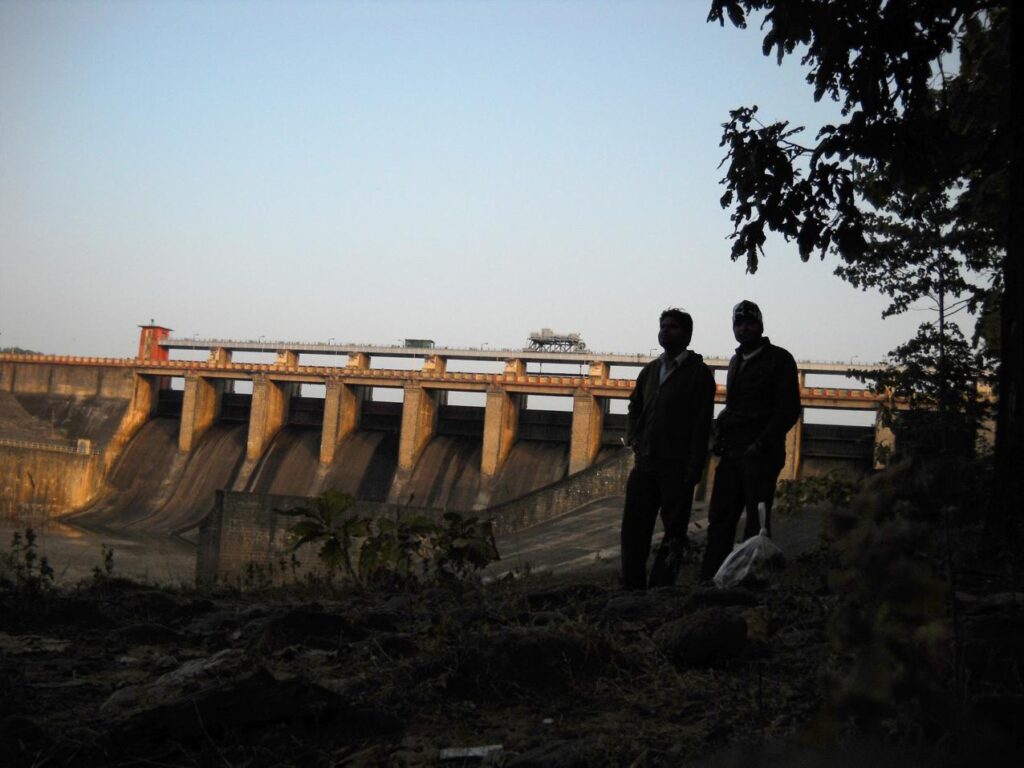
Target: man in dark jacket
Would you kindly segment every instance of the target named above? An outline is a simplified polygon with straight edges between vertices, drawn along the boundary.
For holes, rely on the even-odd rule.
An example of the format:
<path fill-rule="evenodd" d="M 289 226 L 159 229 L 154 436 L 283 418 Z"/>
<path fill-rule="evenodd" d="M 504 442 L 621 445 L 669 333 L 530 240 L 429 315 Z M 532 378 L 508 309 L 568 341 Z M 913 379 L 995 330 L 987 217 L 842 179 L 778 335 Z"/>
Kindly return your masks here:
<path fill-rule="evenodd" d="M 760 309 L 751 301 L 742 301 L 733 308 L 733 331 L 739 346 L 730 362 L 727 377 L 726 406 L 717 419 L 714 452 L 721 457 L 715 476 L 709 508 L 707 540 L 701 571 L 701 579 L 711 579 L 732 550 L 739 516 L 746 509 L 744 539 L 756 535 L 760 529 L 758 503 L 764 502 L 767 510 L 766 525 L 770 529 L 770 514 L 778 475 L 785 463 L 785 442 L 787 433 L 796 422 L 801 410 L 797 365 L 789 352 L 772 344 L 764 334 Z"/>
<path fill-rule="evenodd" d="M 680 554 L 687 544 L 687 534 L 695 485 L 701 476 L 706 458 L 713 408 L 715 385 L 713 374 L 700 355 L 688 350 L 693 326 L 691 315 L 678 309 L 666 309 L 660 316 L 659 343 L 665 352 L 641 370 L 629 401 L 627 441 L 635 452 L 635 465 L 628 479 L 621 531 L 622 585 L 628 589 L 644 589 L 647 585 L 646 565 L 659 508 L 664 529 L 662 544 L 650 577 L 651 587 L 674 582 Z"/>

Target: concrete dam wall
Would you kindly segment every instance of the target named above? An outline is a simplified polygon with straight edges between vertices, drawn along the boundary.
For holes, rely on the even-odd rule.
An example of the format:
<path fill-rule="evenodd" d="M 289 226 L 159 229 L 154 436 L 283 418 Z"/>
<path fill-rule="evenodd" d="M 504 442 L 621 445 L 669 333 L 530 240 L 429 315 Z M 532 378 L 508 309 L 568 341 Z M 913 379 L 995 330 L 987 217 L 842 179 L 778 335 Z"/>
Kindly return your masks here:
<path fill-rule="evenodd" d="M 330 463 L 321 463 L 322 399 L 292 397 L 287 422 L 276 431 L 257 461 L 246 461 L 252 396 L 223 393 L 218 418 L 196 439 L 191 451 L 180 450 L 183 399 L 181 390 L 162 389 L 160 380 L 102 368 L 4 365 L 0 374 L 0 516 L 25 520 L 50 518 L 72 513 L 75 522 L 89 527 L 171 533 L 192 529 L 211 510 L 217 489 L 313 497 L 327 489 L 341 490 L 366 501 L 382 503 L 392 498 L 398 466 L 402 403 L 362 403 L 361 426 L 341 439 Z M 436 433 L 430 438 L 402 486 L 400 501 L 417 506 L 469 511 L 480 503 L 483 489 L 480 471 L 484 409 L 446 405 L 440 409 Z M 510 449 L 485 498 L 496 504 L 561 480 L 569 472 L 569 414 L 534 412 L 524 417 L 523 432 L 538 439 L 520 439 Z"/>
<path fill-rule="evenodd" d="M 448 405 L 446 392 L 411 380 L 404 385 L 403 402 L 374 402 L 372 388 L 329 379 L 324 398 L 300 397 L 300 384 L 261 373 L 252 374 L 253 394 L 235 394 L 232 381 L 186 373 L 183 389 L 171 389 L 169 376 L 139 368 L 131 361 L 0 361 L 0 516 L 27 520 L 73 513 L 75 521 L 89 526 L 171 533 L 191 529 L 211 510 L 216 490 L 308 497 L 335 488 L 365 501 L 438 509 L 466 510 L 492 508 L 573 476 L 604 460 L 622 441 L 625 416 L 608 412 L 608 400 L 577 388 L 570 412 L 528 409 L 525 395 L 494 384 L 486 393 L 485 407 Z M 797 477 L 840 465 L 856 474 L 871 468 L 872 429 L 799 425 L 788 438 L 785 477 Z"/>
<path fill-rule="evenodd" d="M 74 516 L 75 522 L 92 528 L 133 529 L 157 533 L 179 532 L 195 526 L 209 510 L 215 491 L 230 486 L 241 462 L 245 445 L 245 425 L 217 424 L 205 434 L 194 451 L 185 453 L 178 450 L 179 419 L 157 417 L 145 423 L 131 441 L 108 477 L 105 491 L 96 502 Z"/>
<path fill-rule="evenodd" d="M 193 451 L 186 453 L 177 449 L 181 418 L 158 416 L 145 423 L 132 438 L 107 479 L 107 489 L 98 500 L 73 516 L 75 522 L 91 528 L 131 529 L 157 533 L 180 533 L 196 526 L 212 508 L 216 490 L 226 489 L 263 495 L 310 497 L 329 489 L 344 491 L 363 501 L 383 503 L 390 497 L 398 462 L 398 436 L 396 431 L 357 430 L 343 439 L 330 465 L 319 462 L 320 427 L 286 424 L 272 438 L 263 456 L 245 476 L 246 424 L 228 421 L 213 424 L 199 439 Z M 438 434 L 428 442 L 403 490 L 403 505 L 467 511 L 475 507 L 481 492 L 479 465 L 481 446 L 479 438 Z M 492 504 L 520 496 L 563 479 L 568 470 L 568 441 L 522 440 L 514 446 L 498 477 Z"/>

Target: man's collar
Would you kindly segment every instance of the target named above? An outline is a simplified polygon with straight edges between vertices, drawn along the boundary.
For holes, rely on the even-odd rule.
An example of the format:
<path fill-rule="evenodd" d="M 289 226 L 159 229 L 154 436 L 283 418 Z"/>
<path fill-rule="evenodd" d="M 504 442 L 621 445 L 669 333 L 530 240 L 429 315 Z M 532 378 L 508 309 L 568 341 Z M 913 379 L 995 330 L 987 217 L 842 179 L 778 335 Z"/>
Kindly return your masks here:
<path fill-rule="evenodd" d="M 673 360 L 676 366 L 681 365 L 689 353 L 689 349 L 684 349 L 683 351 L 671 358 L 667 357 L 668 352 L 663 352 L 659 358 L 663 364 Z"/>
<path fill-rule="evenodd" d="M 758 341 L 758 345 L 749 351 L 744 353 L 742 345 L 735 348 L 735 353 L 745 357 L 749 357 L 765 348 L 770 342 L 768 336 L 762 336 Z"/>

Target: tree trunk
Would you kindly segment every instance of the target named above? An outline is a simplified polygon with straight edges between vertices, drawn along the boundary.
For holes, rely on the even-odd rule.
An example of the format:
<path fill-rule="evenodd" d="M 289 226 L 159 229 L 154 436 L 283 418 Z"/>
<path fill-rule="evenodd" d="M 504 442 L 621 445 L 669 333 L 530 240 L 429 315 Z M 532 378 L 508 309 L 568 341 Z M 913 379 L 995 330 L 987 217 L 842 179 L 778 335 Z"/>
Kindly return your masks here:
<path fill-rule="evenodd" d="M 1019 89 L 1014 91 L 1013 101 L 1019 105 L 1012 113 L 1019 116 L 1013 119 L 1013 155 L 1011 159 L 1009 220 L 1009 236 L 1003 268 L 1004 288 L 1001 304 L 1001 359 L 998 375 L 998 404 L 995 458 L 995 475 L 994 504 L 986 522 L 991 541 L 1000 549 L 1012 547 L 1019 532 L 1020 503 L 1024 498 L 1024 442 L 1021 423 L 1022 407 L 1021 377 L 1024 369 L 1024 271 L 1021 267 L 1021 225 L 1022 201 L 1020 100 Z M 1020 12 L 1011 4 L 1013 39 L 1020 40 Z M 1013 60 L 1021 64 L 1020 46 L 1014 46 Z"/>

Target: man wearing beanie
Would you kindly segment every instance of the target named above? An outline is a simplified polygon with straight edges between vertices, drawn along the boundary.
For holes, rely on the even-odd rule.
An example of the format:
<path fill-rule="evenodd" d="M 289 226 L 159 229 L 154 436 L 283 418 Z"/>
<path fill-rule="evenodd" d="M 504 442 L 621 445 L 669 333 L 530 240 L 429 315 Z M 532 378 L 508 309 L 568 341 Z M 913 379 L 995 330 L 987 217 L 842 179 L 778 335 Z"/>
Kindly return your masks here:
<path fill-rule="evenodd" d="M 759 532 L 758 502 L 765 502 L 768 513 L 766 524 L 770 528 L 770 514 L 778 475 L 785 463 L 785 442 L 787 433 L 796 422 L 801 410 L 799 384 L 796 363 L 788 351 L 772 344 L 765 335 L 760 309 L 754 302 L 743 300 L 732 309 L 733 333 L 739 344 L 728 368 L 726 406 L 717 419 L 713 453 L 721 457 L 715 476 L 709 507 L 707 539 L 700 575 L 703 580 L 711 579 L 732 550 L 740 515 L 746 508 L 745 539 Z"/>
<path fill-rule="evenodd" d="M 661 313 L 658 339 L 665 352 L 641 370 L 630 398 L 628 410 L 627 443 L 634 449 L 635 463 L 627 482 L 621 530 L 622 581 L 625 589 L 644 589 L 648 583 L 646 568 L 654 527 L 660 510 L 665 534 L 650 576 L 651 587 L 674 583 L 680 559 L 685 548 L 694 490 L 704 468 L 713 413 L 715 386 L 713 374 L 700 355 L 687 349 L 692 335 L 693 324 L 691 316 L 682 310 L 671 308 Z"/>

